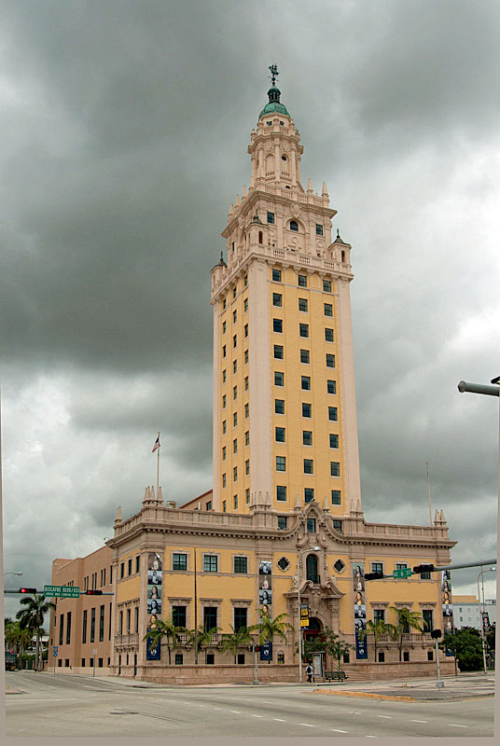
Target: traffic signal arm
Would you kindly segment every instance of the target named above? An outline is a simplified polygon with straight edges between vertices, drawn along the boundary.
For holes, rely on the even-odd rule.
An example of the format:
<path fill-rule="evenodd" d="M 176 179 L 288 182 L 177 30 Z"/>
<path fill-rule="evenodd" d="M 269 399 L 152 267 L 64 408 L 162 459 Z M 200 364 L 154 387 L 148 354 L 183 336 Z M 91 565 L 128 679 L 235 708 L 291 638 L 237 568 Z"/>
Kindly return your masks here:
<path fill-rule="evenodd" d="M 418 565 L 413 567 L 413 573 L 420 574 L 420 573 L 429 572 L 431 573 L 435 571 L 435 566 L 432 564 L 426 563 L 428 564 L 424 564 Z"/>
<path fill-rule="evenodd" d="M 376 572 L 372 573 L 365 573 L 364 578 L 364 579 L 368 581 L 371 580 L 383 579 L 385 577 L 389 577 L 391 576 L 386 576 L 382 573 Z"/>

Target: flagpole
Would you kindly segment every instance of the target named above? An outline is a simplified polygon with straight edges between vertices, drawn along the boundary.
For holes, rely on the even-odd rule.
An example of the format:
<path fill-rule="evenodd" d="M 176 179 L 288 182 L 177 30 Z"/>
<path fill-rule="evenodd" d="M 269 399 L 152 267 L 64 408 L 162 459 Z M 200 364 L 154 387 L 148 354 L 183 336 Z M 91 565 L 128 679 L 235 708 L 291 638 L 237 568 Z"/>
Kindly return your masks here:
<path fill-rule="evenodd" d="M 159 476 L 160 456 L 160 447 L 158 447 L 157 452 L 157 482 L 156 499 L 158 502 L 159 498 Z M 160 445 L 159 437 L 160 439 L 160 431 L 158 431 L 158 442 Z"/>

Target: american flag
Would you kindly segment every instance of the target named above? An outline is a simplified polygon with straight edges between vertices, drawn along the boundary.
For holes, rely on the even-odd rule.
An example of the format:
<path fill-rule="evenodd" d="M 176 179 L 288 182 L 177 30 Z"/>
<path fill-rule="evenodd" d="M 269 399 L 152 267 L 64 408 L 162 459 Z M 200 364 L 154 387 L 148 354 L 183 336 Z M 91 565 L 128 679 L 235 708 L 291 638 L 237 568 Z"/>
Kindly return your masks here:
<path fill-rule="evenodd" d="M 160 441 L 159 437 L 158 437 L 155 442 L 154 446 L 152 450 L 153 454 L 160 446 Z"/>

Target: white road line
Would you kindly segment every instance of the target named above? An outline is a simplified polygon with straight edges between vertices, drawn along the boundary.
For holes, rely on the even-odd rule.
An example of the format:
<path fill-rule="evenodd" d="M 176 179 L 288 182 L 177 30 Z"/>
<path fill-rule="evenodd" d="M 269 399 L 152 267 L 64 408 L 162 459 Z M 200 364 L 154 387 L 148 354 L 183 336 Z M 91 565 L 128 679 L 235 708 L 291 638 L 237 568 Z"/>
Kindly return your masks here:
<path fill-rule="evenodd" d="M 455 724 L 446 724 L 450 727 L 454 727 L 467 728 L 470 726 L 465 725 Z"/>
<path fill-rule="evenodd" d="M 329 729 L 334 732 L 345 733 L 349 733 L 348 731 L 337 729 Z"/>
<path fill-rule="evenodd" d="M 373 738 L 377 738 L 376 736 L 372 735 L 366 735 L 365 737 Z"/>
<path fill-rule="evenodd" d="M 212 709 L 220 711 L 222 709 L 218 707 L 215 707 Z"/>
<path fill-rule="evenodd" d="M 428 723 L 428 721 L 419 720 L 413 719 L 411 719 L 410 722 L 421 723 Z"/>
<path fill-rule="evenodd" d="M 287 722 L 286 720 L 277 718 L 273 718 L 273 720 L 280 722 Z"/>
<path fill-rule="evenodd" d="M 239 711 L 233 711 L 232 709 L 231 713 L 237 714 L 241 714 L 241 712 Z"/>
<path fill-rule="evenodd" d="M 202 707 L 206 707 L 206 705 L 197 703 L 196 702 L 197 706 Z"/>
<path fill-rule="evenodd" d="M 301 725 L 305 727 L 315 727 L 314 725 L 310 724 L 302 723 L 298 723 Z"/>
<path fill-rule="evenodd" d="M 261 718 L 263 717 L 262 715 L 252 714 L 250 715 L 257 718 Z"/>
<path fill-rule="evenodd" d="M 389 719 L 393 719 L 393 716 L 377 715 L 377 717 L 382 718 Z"/>

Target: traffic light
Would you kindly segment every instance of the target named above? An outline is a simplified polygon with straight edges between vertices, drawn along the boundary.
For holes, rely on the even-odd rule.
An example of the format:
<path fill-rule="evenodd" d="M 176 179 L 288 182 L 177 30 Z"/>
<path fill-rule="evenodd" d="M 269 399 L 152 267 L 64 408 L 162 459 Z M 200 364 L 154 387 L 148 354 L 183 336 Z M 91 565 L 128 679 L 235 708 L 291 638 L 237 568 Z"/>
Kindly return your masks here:
<path fill-rule="evenodd" d="M 256 646 L 255 647 L 255 651 L 258 652 L 260 651 L 260 646 L 258 645 Z"/>
<path fill-rule="evenodd" d="M 87 590 L 80 594 L 83 595 L 102 595 L 104 591 L 100 590 Z"/>
<path fill-rule="evenodd" d="M 35 594 L 37 593 L 37 589 L 35 588 L 28 588 L 24 587 L 19 589 L 19 593 L 24 594 Z"/>
<path fill-rule="evenodd" d="M 365 573 L 364 577 L 366 581 L 367 580 L 370 580 L 383 579 L 385 575 L 381 572 L 374 572 L 372 573 Z"/>
<path fill-rule="evenodd" d="M 415 573 L 434 572 L 435 568 L 436 567 L 432 564 L 423 564 L 413 567 L 413 572 Z"/>
<path fill-rule="evenodd" d="M 442 635 L 442 633 L 440 629 L 433 629 L 431 632 L 431 638 L 434 639 L 439 639 Z"/>

